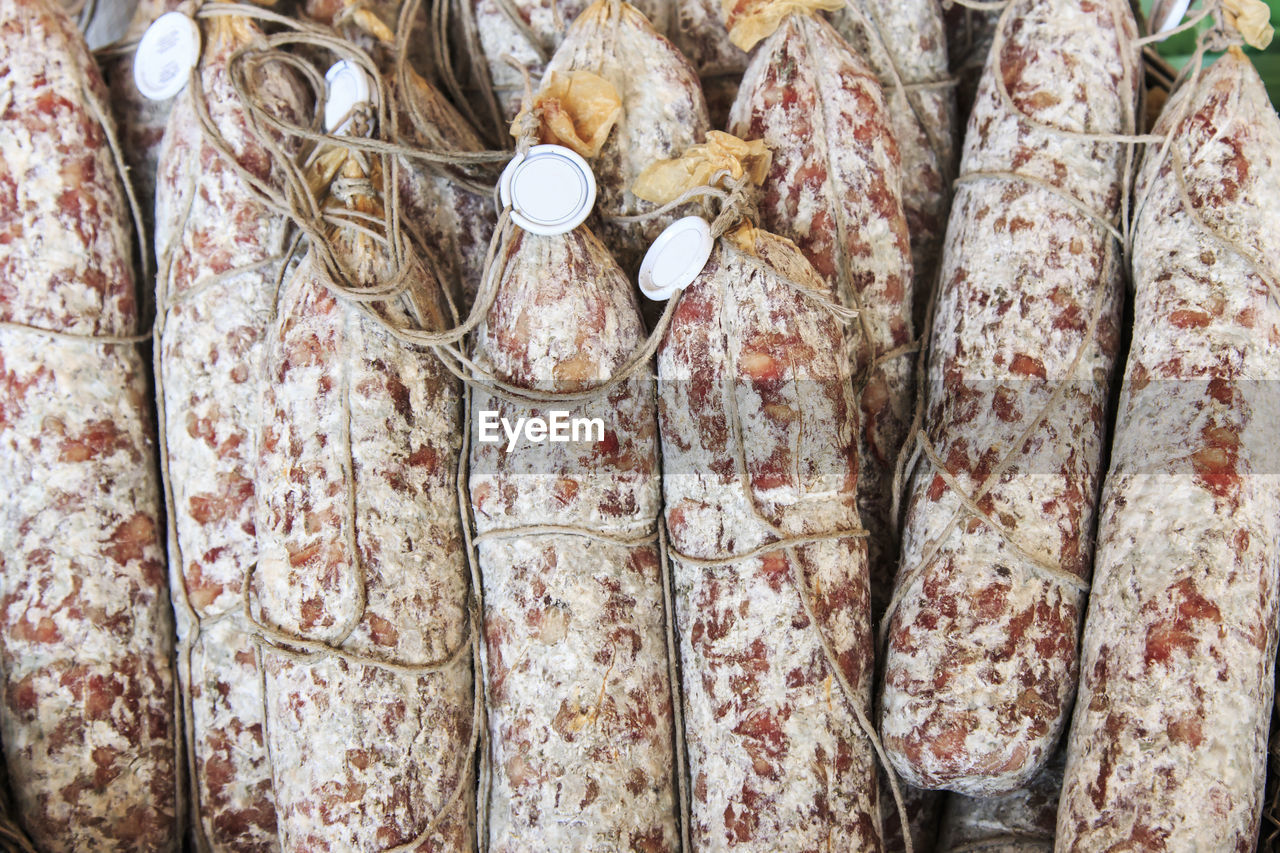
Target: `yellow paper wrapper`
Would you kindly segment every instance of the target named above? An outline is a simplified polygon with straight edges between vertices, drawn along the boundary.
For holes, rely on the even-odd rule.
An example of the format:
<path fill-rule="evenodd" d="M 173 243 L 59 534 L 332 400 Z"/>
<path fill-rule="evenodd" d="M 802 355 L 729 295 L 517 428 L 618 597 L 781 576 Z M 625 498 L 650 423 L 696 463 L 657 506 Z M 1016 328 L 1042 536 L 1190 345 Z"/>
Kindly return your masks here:
<path fill-rule="evenodd" d="M 1239 31 L 1250 46 L 1263 51 L 1270 45 L 1274 35 L 1274 29 L 1269 25 L 1270 11 L 1268 4 L 1259 0 L 1223 0 L 1223 7 L 1227 21 Z"/>
<path fill-rule="evenodd" d="M 775 32 L 782 20 L 791 13 L 813 14 L 820 10 L 831 11 L 843 8 L 846 4 L 845 0 L 721 0 L 721 13 L 729 33 L 730 40 L 742 50 L 748 51 L 757 43 Z"/>
<path fill-rule="evenodd" d="M 709 131 L 705 143 L 692 146 L 679 158 L 655 162 L 645 169 L 638 177 L 632 187 L 633 194 L 643 200 L 663 205 L 677 198 L 690 189 L 707 186 L 718 172 L 726 169 L 735 181 L 747 173 L 754 184 L 761 185 L 771 165 L 771 153 L 763 140 L 745 141 L 730 134 L 718 131 Z"/>
<path fill-rule="evenodd" d="M 622 113 L 621 97 L 609 81 L 589 71 L 575 71 L 568 75 L 553 72 L 546 77 L 534 101 L 534 110 L 541 114 L 540 142 L 564 145 L 584 157 L 592 158 L 598 155 L 614 125 Z M 518 129 L 528 111 L 522 110 L 512 123 L 512 136 L 519 136 Z"/>

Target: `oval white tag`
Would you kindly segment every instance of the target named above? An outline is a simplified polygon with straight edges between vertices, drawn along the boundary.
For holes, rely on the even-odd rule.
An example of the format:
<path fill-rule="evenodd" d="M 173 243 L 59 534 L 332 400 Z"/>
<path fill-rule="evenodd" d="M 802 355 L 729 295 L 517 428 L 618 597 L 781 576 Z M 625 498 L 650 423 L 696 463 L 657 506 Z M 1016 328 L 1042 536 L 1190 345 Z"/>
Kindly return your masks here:
<path fill-rule="evenodd" d="M 348 130 L 352 120 L 352 112 L 358 105 L 374 103 L 376 89 L 367 71 L 355 62 L 341 59 L 329 68 L 325 75 L 327 87 L 324 112 L 326 132 L 333 134 L 341 134 Z"/>
<path fill-rule="evenodd" d="M 648 250 L 641 265 L 639 276 L 640 289 L 647 298 L 657 301 L 670 299 L 675 293 L 688 287 L 697 277 L 707 263 L 714 245 L 709 224 L 699 216 L 689 216 L 672 223 L 658 236 Z"/>
<path fill-rule="evenodd" d="M 1191 4 L 1191 0 L 1175 0 L 1159 29 L 1157 33 L 1163 33 L 1174 29 L 1181 24 Z"/>
<path fill-rule="evenodd" d="M 134 63 L 134 81 L 139 91 L 150 100 L 160 101 L 172 98 L 185 88 L 192 70 L 199 61 L 201 39 L 198 25 L 191 17 L 179 12 L 169 12 L 156 19 L 144 33 L 135 52 Z"/>
<path fill-rule="evenodd" d="M 556 145 L 539 145 L 531 148 L 526 156 L 518 155 L 509 162 L 502 174 L 499 184 L 500 199 L 504 207 L 509 205 L 512 209 L 512 221 L 531 233 L 547 236 L 568 233 L 586 220 L 594 204 L 597 190 L 594 176 L 587 162 L 571 149 Z"/>

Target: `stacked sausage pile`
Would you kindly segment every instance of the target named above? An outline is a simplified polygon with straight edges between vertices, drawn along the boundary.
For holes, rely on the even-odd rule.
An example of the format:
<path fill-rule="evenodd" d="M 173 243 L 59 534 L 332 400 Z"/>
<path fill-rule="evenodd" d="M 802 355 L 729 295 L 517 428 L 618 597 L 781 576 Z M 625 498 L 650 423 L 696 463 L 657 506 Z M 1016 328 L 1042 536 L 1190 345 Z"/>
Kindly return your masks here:
<path fill-rule="evenodd" d="M 1151 128 L 1143 121 L 1144 27 L 1123 0 L 1014 0 L 998 12 L 942 9 L 936 0 L 594 0 L 310 0 L 264 6 L 142 0 L 129 39 L 174 8 L 199 39 L 176 97 L 147 100 L 134 88 L 132 42 L 93 53 L 55 0 L 0 0 L 0 596 L 0 727 L 8 785 L 0 787 L 0 849 L 31 851 L 810 851 L 1253 850 L 1259 843 L 1280 605 L 1280 457 L 1280 121 L 1241 46 L 1271 38 L 1255 0 L 1206 2 L 1210 28 Z M 595 204 L 565 228 L 534 228 L 494 192 L 500 168 L 552 150 L 591 170 Z M 652 251 L 696 216 L 707 246 L 666 300 L 646 301 Z M 482 416 L 507 424 L 566 419 L 600 427 L 564 443 L 483 438 Z M 323 71 L 338 59 L 371 89 L 335 118 Z"/>

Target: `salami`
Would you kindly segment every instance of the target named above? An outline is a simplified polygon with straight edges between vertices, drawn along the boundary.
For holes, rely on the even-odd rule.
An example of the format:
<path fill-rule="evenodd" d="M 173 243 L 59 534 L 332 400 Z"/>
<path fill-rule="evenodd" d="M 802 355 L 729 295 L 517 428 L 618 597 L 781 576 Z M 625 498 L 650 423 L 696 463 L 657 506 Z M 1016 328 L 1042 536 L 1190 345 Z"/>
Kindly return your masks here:
<path fill-rule="evenodd" d="M 661 565 L 654 534 L 660 505 L 655 403 L 652 379 L 637 377 L 579 404 L 535 406 L 477 391 L 473 403 L 478 425 L 488 416 L 516 425 L 520 418 L 550 418 L 555 411 L 576 422 L 599 419 L 599 433 L 568 444 L 486 443 L 474 428 L 470 485 L 484 589 L 493 780 L 489 824 L 489 850 L 493 853 L 540 850 L 621 851 L 676 851 L 678 842 L 673 770 L 676 766 Z M 474 361 L 506 383 L 547 392 L 575 391 L 615 375 L 645 338 L 633 288 L 599 240 L 584 226 L 566 235 L 542 237 L 516 231 L 509 245 L 504 273 L 494 304 L 478 334 Z"/>
<path fill-rule="evenodd" d="M 554 76 L 587 70 L 609 82 L 618 94 L 621 110 L 613 129 L 591 163 L 598 188 L 599 236 L 626 272 L 634 276 L 650 243 L 681 214 L 674 212 L 636 222 L 613 222 L 610 218 L 650 211 L 654 206 L 637 198 L 630 188 L 641 172 L 653 162 L 674 158 L 703 139 L 710 126 L 699 80 L 691 65 L 667 39 L 655 31 L 641 12 L 623 0 L 597 0 L 576 19 L 548 65 L 544 84 Z"/>
<path fill-rule="evenodd" d="M 1234 49 L 1173 97 L 1155 131 L 1172 135 L 1167 153 L 1153 145 L 1139 178 L 1133 259 L 1135 289 L 1134 330 L 1098 530 L 1098 555 L 1082 650 L 1080 695 L 1072 726 L 1058 829 L 1060 850 L 1141 849 L 1252 851 L 1261 811 L 1277 631 L 1277 513 L 1275 425 L 1280 406 L 1274 384 L 1280 376 L 1280 317 L 1276 273 L 1280 266 L 1280 124 L 1254 68 Z"/>
<path fill-rule="evenodd" d="M 913 316 L 920 323 L 935 281 L 945 228 L 957 135 L 954 88 L 948 74 L 948 58 L 943 19 L 937 0 L 856 0 L 829 14 L 835 28 L 877 73 L 882 85 L 887 113 L 901 156 L 901 194 L 911 245 L 914 280 Z"/>
<path fill-rule="evenodd" d="M 1100 134 L 1132 133 L 1140 69 L 1132 15 L 1125 3 L 1084 0 L 1020 0 L 1003 13 L 1003 47 L 994 50 L 974 109 L 948 235 L 928 368 L 927 406 L 913 452 L 919 461 L 910 490 L 898 579 L 890 608 L 880 729 L 894 766 L 914 785 L 985 796 L 1020 788 L 1047 760 L 1060 735 L 1075 686 L 1077 635 L 1090 566 L 1089 534 L 1093 521 L 1110 377 L 1118 343 L 1122 289 L 1114 227 L 1125 191 L 1123 144 L 1095 138 Z"/>
<path fill-rule="evenodd" d="M 432 352 L 398 342 L 393 328 L 442 329 L 441 288 L 411 250 L 397 266 L 373 224 L 383 220 L 381 168 L 353 153 L 322 151 L 318 172 L 337 176 L 327 192 L 335 259 L 351 279 L 340 287 L 315 243 L 284 283 L 264 349 L 265 384 L 256 481 L 258 565 L 249 587 L 251 612 L 263 639 L 268 748 L 271 756 L 281 849 L 293 851 L 458 851 L 474 847 L 473 757 L 475 732 L 468 590 L 455 483 L 460 431 L 459 388 Z M 401 290 L 361 307 L 366 295 L 394 280 Z"/>
<path fill-rule="evenodd" d="M 419 227 L 425 245 L 433 247 L 436 261 L 443 274 L 449 279 L 462 313 L 469 311 L 482 282 L 486 257 L 496 221 L 493 201 L 459 181 L 457 173 L 408 158 L 406 175 L 413 183 L 402 195 L 406 216 Z M 484 147 L 477 133 L 438 90 L 415 72 L 410 71 L 403 85 L 398 82 L 390 88 L 400 102 L 402 131 L 411 146 L 440 152 L 475 153 L 483 151 Z"/>
<path fill-rule="evenodd" d="M 874 750 L 863 727 L 873 678 L 866 552 L 856 508 L 858 416 L 840 324 L 824 305 L 829 289 L 792 243 L 747 225 L 718 242 L 705 268 L 681 296 L 658 356 L 665 517 L 671 544 L 692 796 L 693 849 L 786 850 L 879 850 L 881 836 Z"/>
<path fill-rule="evenodd" d="M 0 718 L 6 759 L 21 822 L 41 851 L 173 851 L 178 845 L 172 622 L 168 605 L 153 427 L 149 417 L 147 370 L 131 338 L 137 331 L 137 302 L 121 176 L 108 147 L 111 128 L 105 88 L 82 39 L 62 12 L 42 0 L 1 0 L 0 5 L 0 413 L 0 478 L 7 496 L 0 514 L 0 660 L 4 674 Z"/>
<path fill-rule="evenodd" d="M 937 849 L 938 853 L 960 853 L 964 851 L 980 851 L 984 853 L 1051 853 L 1054 849 L 1054 829 L 1066 755 L 1061 749 L 1025 787 L 998 797 L 978 798 L 956 794 L 948 796 Z"/>
<path fill-rule="evenodd" d="M 472 4 L 480 47 L 488 66 L 490 78 L 505 118 L 511 120 L 520 109 L 525 85 L 521 66 L 530 73 L 535 88 L 544 73 L 546 64 L 566 34 L 568 27 L 589 4 L 584 0 L 458 0 Z M 670 0 L 637 0 L 636 7 L 651 23 L 656 32 L 666 34 L 669 30 Z"/>
<path fill-rule="evenodd" d="M 728 31 L 720 15 L 720 4 L 715 0 L 674 0 L 671 38 L 700 76 L 713 128 L 726 128 L 729 112 L 748 61 L 748 54 L 730 40 Z"/>
<path fill-rule="evenodd" d="M 893 468 L 910 419 L 913 398 L 911 352 L 912 263 L 906 218 L 902 202 L 900 157 L 893 128 L 877 76 L 824 19 L 791 13 L 756 50 L 730 115 L 731 131 L 740 137 L 766 140 L 774 154 L 759 205 L 763 226 L 794 240 L 843 304 L 861 311 L 851 337 L 860 369 L 855 379 L 861 390 L 859 508 L 870 535 L 873 607 L 879 614 L 889 599 L 897 543 L 891 518 Z"/>
<path fill-rule="evenodd" d="M 197 80 L 176 98 L 161 151 L 157 189 L 157 371 L 169 511 L 172 585 L 179 640 L 178 669 L 186 718 L 193 807 L 202 850 L 275 851 L 275 813 L 269 757 L 266 751 L 261 667 L 241 607 L 244 573 L 257 559 L 254 489 L 256 461 L 253 451 L 261 386 L 261 357 L 287 241 L 286 218 L 267 209 L 238 170 L 279 189 L 282 175 L 242 110 L 228 76 L 229 57 L 260 34 L 247 19 L 220 15 L 205 26 L 206 45 Z M 263 64 L 250 82 L 259 101 L 289 121 L 304 121 L 305 94 L 280 65 Z M 198 114 L 207 110 L 234 162 L 206 137 Z"/>

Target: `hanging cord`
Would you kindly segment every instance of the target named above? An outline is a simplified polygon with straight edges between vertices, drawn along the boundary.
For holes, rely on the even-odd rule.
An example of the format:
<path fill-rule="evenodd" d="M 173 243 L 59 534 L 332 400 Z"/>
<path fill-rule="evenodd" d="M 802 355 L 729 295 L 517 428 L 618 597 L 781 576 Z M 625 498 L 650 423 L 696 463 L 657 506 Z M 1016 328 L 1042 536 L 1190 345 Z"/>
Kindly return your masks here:
<path fill-rule="evenodd" d="M 394 78 L 416 135 L 414 147 L 424 147 L 435 152 L 458 151 L 460 147 L 445 138 L 432 118 L 422 112 L 418 99 L 409 94 L 420 83 L 408 60 L 410 39 L 413 32 L 413 24 L 419 17 L 424 0 L 404 0 L 400 10 L 395 36 Z M 481 93 L 484 109 L 491 114 L 487 122 L 473 109 L 472 99 L 464 97 L 453 66 L 452 54 L 448 47 L 448 15 L 449 3 L 445 2 L 433 3 L 432 14 L 444 15 L 443 21 L 433 18 L 437 72 L 455 98 L 454 102 L 468 123 L 468 131 L 490 130 L 491 116 L 498 114 L 496 99 L 491 88 Z M 484 174 L 484 183 L 478 182 L 475 176 L 447 168 L 447 164 L 440 164 L 434 171 L 451 180 L 464 185 L 475 194 L 485 196 L 497 175 Z M 494 151 L 489 165 L 504 163 L 508 152 Z M 473 153 L 484 153 L 478 139 Z"/>
<path fill-rule="evenodd" d="M 471 0 L 458 0 L 460 33 L 466 64 L 465 72 L 470 75 L 473 90 L 478 90 L 483 115 L 472 109 L 474 99 L 468 96 L 455 64 L 450 37 L 452 30 L 450 11 L 454 0 L 430 0 L 433 25 L 434 50 L 437 60 L 437 72 L 456 105 L 463 105 L 476 128 L 482 132 L 490 144 L 505 142 L 506 128 L 501 108 L 497 101 L 492 78 L 480 39 L 479 30 Z"/>

